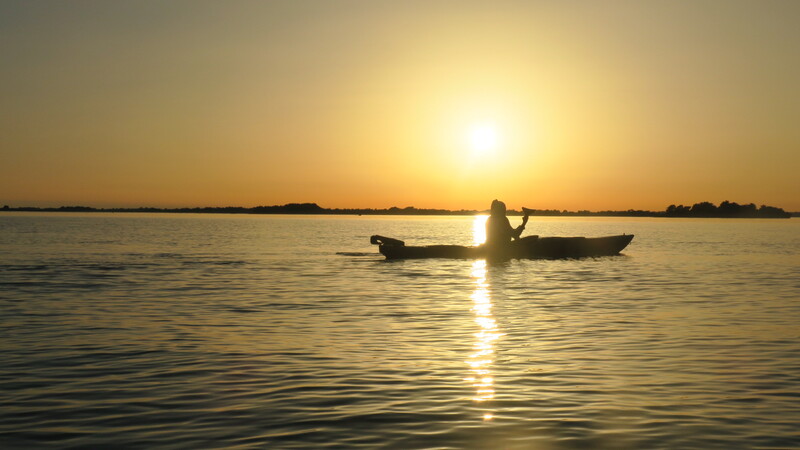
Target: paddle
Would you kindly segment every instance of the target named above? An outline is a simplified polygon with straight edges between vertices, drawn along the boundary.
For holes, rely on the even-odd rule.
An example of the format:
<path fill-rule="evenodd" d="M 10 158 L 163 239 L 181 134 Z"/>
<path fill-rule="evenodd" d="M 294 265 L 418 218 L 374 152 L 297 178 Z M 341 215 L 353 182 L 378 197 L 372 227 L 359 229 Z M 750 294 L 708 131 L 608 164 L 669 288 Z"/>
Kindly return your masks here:
<path fill-rule="evenodd" d="M 522 207 L 524 214 L 523 220 L 521 225 L 516 229 L 515 228 L 515 233 L 513 236 L 515 240 L 516 240 L 520 239 L 521 235 L 522 231 L 523 232 L 528 221 L 529 215 L 532 210 L 524 207 Z"/>
<path fill-rule="evenodd" d="M 529 216 L 533 211 L 534 210 L 524 207 L 522 207 L 522 212 L 523 210 L 524 214 L 522 225 L 524 227 L 527 223 Z"/>

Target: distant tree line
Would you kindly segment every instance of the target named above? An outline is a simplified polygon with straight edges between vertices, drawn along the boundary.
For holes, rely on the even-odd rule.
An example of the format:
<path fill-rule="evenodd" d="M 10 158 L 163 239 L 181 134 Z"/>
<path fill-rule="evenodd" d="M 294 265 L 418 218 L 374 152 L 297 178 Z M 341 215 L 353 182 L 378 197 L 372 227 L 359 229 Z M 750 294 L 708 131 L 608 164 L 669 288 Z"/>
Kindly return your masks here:
<path fill-rule="evenodd" d="M 85 206 L 63 206 L 55 208 L 23 207 L 12 208 L 7 205 L 3 206 L 0 210 L 5 211 L 75 212 L 128 212 L 151 213 L 211 213 L 234 214 L 318 214 L 341 215 L 457 215 L 466 216 L 485 213 L 489 210 L 451 210 L 408 207 L 400 208 L 395 206 L 383 209 L 338 209 L 324 208 L 315 203 L 290 203 L 283 205 L 247 207 L 216 207 L 170 208 L 141 207 L 135 208 L 96 208 Z M 613 216 L 636 217 L 712 217 L 735 218 L 787 218 L 793 215 L 780 208 L 762 205 L 758 208 L 753 204 L 740 205 L 734 202 L 724 201 L 718 206 L 708 202 L 696 203 L 690 207 L 682 205 L 670 205 L 664 212 L 658 212 L 632 209 L 620 211 L 591 211 L 585 210 L 575 211 L 548 209 L 532 209 L 530 214 L 534 216 Z M 509 210 L 508 215 L 523 215 L 521 211 Z"/>
<path fill-rule="evenodd" d="M 610 210 L 596 211 L 583 210 L 575 211 L 548 209 L 529 209 L 529 214 L 532 216 L 616 216 L 639 217 L 654 217 L 659 215 L 659 213 L 651 211 L 630 209 L 617 211 Z M 523 215 L 523 212 L 514 210 L 509 210 L 507 215 Z"/>
<path fill-rule="evenodd" d="M 670 205 L 663 214 L 667 217 L 710 217 L 733 218 L 788 218 L 792 215 L 780 208 L 763 205 L 757 208 L 753 203 L 742 205 L 735 202 L 724 201 L 718 206 L 708 202 L 704 202 L 696 203 L 690 207 L 682 205 Z"/>

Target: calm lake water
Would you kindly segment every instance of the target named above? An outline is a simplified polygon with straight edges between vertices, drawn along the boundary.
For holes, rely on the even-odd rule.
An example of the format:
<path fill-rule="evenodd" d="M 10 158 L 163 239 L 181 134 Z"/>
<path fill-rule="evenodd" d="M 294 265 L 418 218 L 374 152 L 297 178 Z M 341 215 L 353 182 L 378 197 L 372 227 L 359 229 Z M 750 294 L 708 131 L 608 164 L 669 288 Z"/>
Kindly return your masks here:
<path fill-rule="evenodd" d="M 472 217 L 370 217 L 2 213 L 0 217 L 0 448 L 225 447 L 313 448 L 334 447 L 563 449 L 568 448 L 798 448 L 800 439 L 800 220 L 532 218 L 526 232 L 546 236 L 636 234 L 623 256 L 574 260 L 517 260 L 495 264 L 466 260 L 385 261 L 369 243 L 370 234 L 393 236 L 412 244 L 472 244 L 481 225 Z"/>

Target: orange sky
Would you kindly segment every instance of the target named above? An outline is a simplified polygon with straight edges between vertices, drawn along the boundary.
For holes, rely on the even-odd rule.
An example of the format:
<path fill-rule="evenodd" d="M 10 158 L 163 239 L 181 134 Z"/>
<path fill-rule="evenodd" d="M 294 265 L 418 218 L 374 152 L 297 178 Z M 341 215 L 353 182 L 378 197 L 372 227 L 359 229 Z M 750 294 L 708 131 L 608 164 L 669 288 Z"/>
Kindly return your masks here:
<path fill-rule="evenodd" d="M 510 208 L 605 209 L 663 209 L 671 203 L 731 201 L 773 205 L 800 212 L 800 51 L 800 1 L 703 1 L 683 2 L 435 2 L 327 1 L 0 2 L 0 168 L 0 204 L 44 206 L 71 204 L 95 206 L 250 206 L 314 201 L 325 207 L 419 207 L 485 209 L 493 198 L 504 199 Z M 469 138 L 479 124 L 489 124 L 497 138 L 491 148 L 477 155 Z"/>

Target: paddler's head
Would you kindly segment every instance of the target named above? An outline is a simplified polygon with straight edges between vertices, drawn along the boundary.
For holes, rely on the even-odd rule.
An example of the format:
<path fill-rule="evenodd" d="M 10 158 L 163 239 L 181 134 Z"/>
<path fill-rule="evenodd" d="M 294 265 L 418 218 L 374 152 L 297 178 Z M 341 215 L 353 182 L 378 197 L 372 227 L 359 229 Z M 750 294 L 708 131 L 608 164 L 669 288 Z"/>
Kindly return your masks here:
<path fill-rule="evenodd" d="M 491 206 L 491 215 L 494 216 L 504 216 L 506 213 L 506 206 L 503 202 L 496 199 L 492 201 Z"/>

